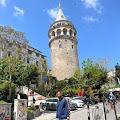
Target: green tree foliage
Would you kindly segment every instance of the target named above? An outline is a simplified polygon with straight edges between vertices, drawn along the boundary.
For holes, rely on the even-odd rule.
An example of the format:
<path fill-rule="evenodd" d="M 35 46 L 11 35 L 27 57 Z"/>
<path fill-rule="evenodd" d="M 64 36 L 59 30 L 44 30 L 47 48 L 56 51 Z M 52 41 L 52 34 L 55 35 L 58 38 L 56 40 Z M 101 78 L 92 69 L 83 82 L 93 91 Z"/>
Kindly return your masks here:
<path fill-rule="evenodd" d="M 88 90 L 92 90 L 98 92 L 99 92 L 100 89 L 102 85 L 103 85 L 108 81 L 107 78 L 107 70 L 102 65 L 98 63 L 94 63 L 92 60 L 88 59 L 84 61 L 83 60 L 83 65 L 81 70 L 76 70 L 76 71 L 73 76 L 74 77 L 68 78 L 70 79 L 66 79 L 62 81 L 57 81 L 54 88 L 55 88 L 54 91 L 58 88 L 62 90 L 64 95 L 70 94 L 72 95 L 76 95 L 78 91 L 78 90 L 83 89 L 88 93 L 92 93 L 93 92 Z"/>
<path fill-rule="evenodd" d="M 86 85 L 88 86 L 92 86 L 92 88 L 97 89 L 99 90 L 101 87 L 103 85 L 108 81 L 107 76 L 107 70 L 104 68 L 105 67 L 98 63 L 93 63 L 93 61 L 89 59 L 85 60 L 87 61 L 83 61 L 83 68 L 82 66 L 83 72 L 83 79 L 86 80 Z"/>
<path fill-rule="evenodd" d="M 117 62 L 117 65 L 115 67 L 115 72 L 116 78 L 117 76 L 120 80 L 120 66 Z"/>
<path fill-rule="evenodd" d="M 38 70 L 37 66 L 33 65 L 34 64 L 28 65 L 30 64 L 25 64 L 21 61 L 19 60 L 15 57 L 6 57 L 8 58 L 4 58 L 0 60 L 0 80 L 8 80 L 8 82 L 11 74 L 11 81 L 17 85 L 20 86 L 20 85 L 24 85 L 28 86 L 31 83 L 37 83 L 37 82 L 39 79 L 39 74 L 40 74 Z"/>
<path fill-rule="evenodd" d="M 5 100 L 3 101 L 7 101 L 7 97 L 9 94 L 9 86 L 10 82 L 6 80 L 2 81 L 4 80 L 0 80 L 0 99 Z M 13 100 L 15 96 L 15 92 L 16 86 L 13 82 L 11 85 L 12 91 L 12 99 L 13 97 L 12 101 Z"/>
<path fill-rule="evenodd" d="M 57 83 L 57 81 L 56 77 L 54 77 L 50 75 L 49 75 L 45 78 L 47 79 L 43 81 L 41 85 L 40 83 L 39 89 L 38 87 L 35 91 L 45 96 L 49 96 L 47 97 L 54 96 L 55 95 L 55 91 Z"/>

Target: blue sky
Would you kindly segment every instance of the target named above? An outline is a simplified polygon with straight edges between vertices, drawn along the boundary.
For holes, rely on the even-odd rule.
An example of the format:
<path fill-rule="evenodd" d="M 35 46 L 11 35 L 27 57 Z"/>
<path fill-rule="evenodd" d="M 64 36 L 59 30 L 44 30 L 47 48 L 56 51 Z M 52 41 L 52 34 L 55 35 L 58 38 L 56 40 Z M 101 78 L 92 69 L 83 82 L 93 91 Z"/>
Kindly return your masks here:
<path fill-rule="evenodd" d="M 62 8 L 65 15 L 69 20 L 73 23 L 77 30 L 78 42 L 78 49 L 80 65 L 84 59 L 90 58 L 94 60 L 99 60 L 103 59 L 107 61 L 109 63 L 108 65 L 111 69 L 118 61 L 120 64 L 120 47 L 119 43 L 120 37 L 120 0 L 62 0 Z M 30 45 L 38 49 L 43 52 L 43 54 L 47 56 L 47 58 L 49 66 L 50 66 L 50 50 L 48 46 L 48 31 L 49 27 L 54 21 L 54 19 L 58 5 L 58 0 L 0 0 L 0 24 L 3 25 L 9 25 L 16 29 L 17 31 L 21 31 L 25 32 L 26 36 L 30 43 Z"/>

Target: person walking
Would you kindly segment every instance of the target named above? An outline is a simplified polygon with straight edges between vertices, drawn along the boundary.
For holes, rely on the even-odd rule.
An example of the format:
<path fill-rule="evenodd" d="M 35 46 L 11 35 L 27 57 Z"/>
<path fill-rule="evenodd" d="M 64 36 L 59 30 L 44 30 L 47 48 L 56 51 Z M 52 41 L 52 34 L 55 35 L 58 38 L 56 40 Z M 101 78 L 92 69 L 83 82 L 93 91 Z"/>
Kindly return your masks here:
<path fill-rule="evenodd" d="M 116 99 L 115 95 L 111 92 L 110 92 L 109 96 L 108 99 L 109 97 L 109 102 L 113 104 L 115 103 Z"/>
<path fill-rule="evenodd" d="M 56 93 L 56 95 L 58 98 L 57 106 L 56 111 L 56 116 L 57 120 L 69 120 L 69 115 L 70 113 L 68 103 L 66 99 L 62 96 L 62 94 L 61 90 L 58 90 Z"/>

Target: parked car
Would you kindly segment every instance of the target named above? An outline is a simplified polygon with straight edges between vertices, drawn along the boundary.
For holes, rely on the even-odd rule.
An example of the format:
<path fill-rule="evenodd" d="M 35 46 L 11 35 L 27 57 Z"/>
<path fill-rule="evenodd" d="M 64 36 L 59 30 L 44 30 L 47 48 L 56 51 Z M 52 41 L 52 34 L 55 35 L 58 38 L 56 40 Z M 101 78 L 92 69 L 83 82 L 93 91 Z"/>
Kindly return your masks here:
<path fill-rule="evenodd" d="M 91 98 L 87 98 L 85 99 L 84 100 L 85 105 L 86 104 L 93 105 L 97 104 L 99 102 L 95 99 Z"/>
<path fill-rule="evenodd" d="M 58 102 L 58 98 L 49 98 L 45 100 L 45 102 L 40 104 L 41 108 L 44 110 L 56 110 L 57 102 Z M 75 110 L 76 108 L 76 104 L 71 102 L 70 103 L 70 110 Z"/>
<path fill-rule="evenodd" d="M 72 103 L 76 104 L 78 108 L 80 107 L 84 107 L 84 102 L 82 97 L 73 97 L 71 101 Z"/>

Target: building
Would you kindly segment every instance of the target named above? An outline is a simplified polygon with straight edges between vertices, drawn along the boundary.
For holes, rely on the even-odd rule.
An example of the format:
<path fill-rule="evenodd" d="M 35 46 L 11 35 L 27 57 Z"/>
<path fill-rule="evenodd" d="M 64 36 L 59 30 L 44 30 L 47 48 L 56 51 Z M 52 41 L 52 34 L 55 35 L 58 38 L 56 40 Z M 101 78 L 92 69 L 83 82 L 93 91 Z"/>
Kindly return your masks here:
<path fill-rule="evenodd" d="M 39 67 L 39 69 L 43 71 L 44 73 L 47 72 L 47 66 L 46 57 L 38 50 L 30 46 L 28 42 L 25 37 L 24 33 L 15 31 L 14 29 L 8 26 L 0 26 L 0 58 L 2 58 L 10 56 L 15 56 L 17 57 L 25 63 L 28 64 L 34 64 Z"/>
<path fill-rule="evenodd" d="M 59 7 L 57 15 L 55 22 L 51 25 L 48 33 L 49 39 L 49 45 L 51 52 L 51 74 L 57 78 L 59 80 L 64 80 L 66 78 L 70 78 L 79 67 L 78 57 L 77 46 L 78 43 L 76 35 L 77 35 L 77 32 L 73 24 L 68 20 L 66 18 L 63 13 L 62 8 L 61 10 L 61 6 L 59 3 Z"/>

